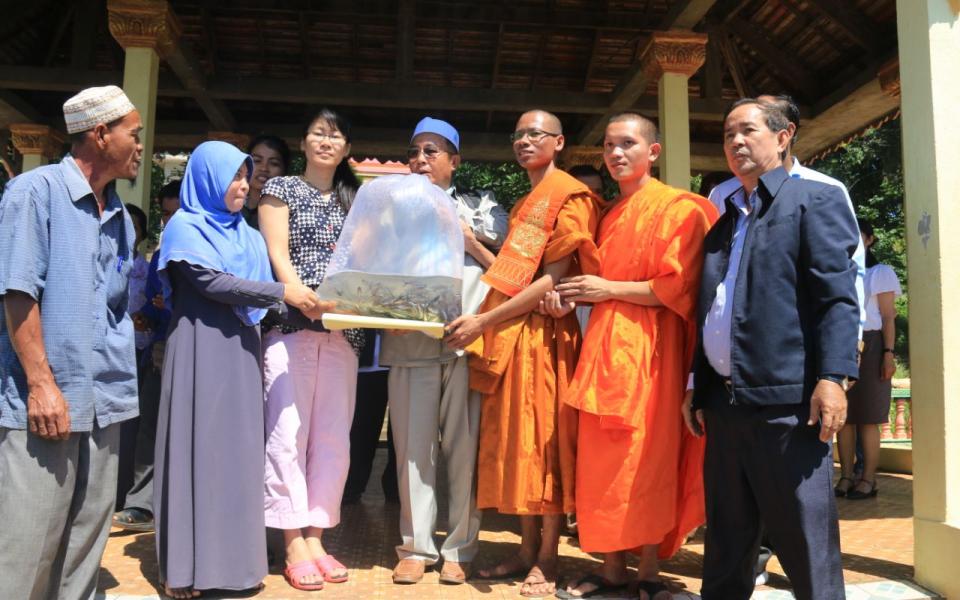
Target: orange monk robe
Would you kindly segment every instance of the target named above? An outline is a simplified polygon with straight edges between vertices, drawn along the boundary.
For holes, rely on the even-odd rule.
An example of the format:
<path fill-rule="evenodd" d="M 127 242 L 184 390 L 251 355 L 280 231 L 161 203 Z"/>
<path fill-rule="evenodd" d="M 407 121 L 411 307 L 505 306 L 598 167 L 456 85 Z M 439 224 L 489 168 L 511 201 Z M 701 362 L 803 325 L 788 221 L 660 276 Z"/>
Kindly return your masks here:
<path fill-rule="evenodd" d="M 579 412 L 576 501 L 580 545 L 585 552 L 637 551 L 643 545 L 660 544 L 659 557 L 668 558 L 680 547 L 686 535 L 705 521 L 702 476 L 704 441 L 691 435 L 683 424 L 681 408 L 696 339 L 695 310 L 702 263 L 703 239 L 718 213 L 706 199 L 652 179 L 632 196 L 619 202 L 603 217 L 598 234 L 601 278 L 619 281 L 648 281 L 663 307 L 651 307 L 614 300 L 594 304 L 575 375 L 564 401 Z"/>
<path fill-rule="evenodd" d="M 525 515 L 555 514 L 573 511 L 577 412 L 560 401 L 573 374 L 581 339 L 578 322 L 573 312 L 559 320 L 532 311 L 488 330 L 472 346 L 470 385 L 483 395 L 478 460 L 478 484 L 477 503 L 479 508 L 494 508 L 503 513 Z M 549 195 L 563 195 L 553 230 L 538 243 L 544 248 L 536 276 L 541 274 L 543 266 L 574 254 L 573 273 L 586 272 L 595 273 L 598 263 L 594 238 L 599 218 L 599 200 L 577 181 L 562 171 L 554 171 L 514 207 L 510 217 L 510 230 L 520 227 L 522 210 Z M 506 302 L 511 296 L 493 286 L 479 311 L 486 312 Z M 498 254 L 498 260 L 508 259 L 509 249 Z M 509 236 L 504 247 L 512 243 Z M 524 239 L 537 239 L 536 234 Z"/>

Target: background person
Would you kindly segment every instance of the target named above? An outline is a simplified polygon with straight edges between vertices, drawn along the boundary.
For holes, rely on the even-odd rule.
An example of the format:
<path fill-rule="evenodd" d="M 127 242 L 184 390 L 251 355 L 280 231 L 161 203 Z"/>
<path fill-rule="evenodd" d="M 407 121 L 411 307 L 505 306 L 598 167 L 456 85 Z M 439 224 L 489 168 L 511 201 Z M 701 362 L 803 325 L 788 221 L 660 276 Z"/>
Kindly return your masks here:
<path fill-rule="evenodd" d="M 262 194 L 263 186 L 272 178 L 286 175 L 290 165 L 290 149 L 284 140 L 276 136 L 270 135 L 258 135 L 248 144 L 247 152 L 251 157 L 254 165 L 247 199 L 242 212 L 244 218 L 251 227 L 258 229 L 258 209 Z"/>
<path fill-rule="evenodd" d="M 144 300 L 139 310 L 132 315 L 135 327 L 150 334 L 149 344 L 143 351 L 138 367 L 139 379 L 139 417 L 136 422 L 135 441 L 131 452 L 132 468 L 132 478 L 126 488 L 121 481 L 118 492 L 124 492 L 124 498 L 112 520 L 114 526 L 133 531 L 150 531 L 154 530 L 153 507 L 153 484 L 157 421 L 161 388 L 161 374 L 167 329 L 172 314 L 164 302 L 162 284 L 157 273 L 160 252 L 158 248 L 152 255 L 148 268 L 144 291 Z M 172 180 L 161 188 L 157 200 L 161 208 L 161 229 L 179 208 L 180 180 Z"/>
<path fill-rule="evenodd" d="M 143 380 L 141 366 L 144 352 L 150 341 L 150 334 L 136 314 L 145 301 L 145 290 L 147 277 L 149 270 L 149 263 L 143 256 L 139 249 L 147 230 L 147 216 L 140 208 L 128 202 L 125 207 L 130 216 L 136 233 L 133 264 L 129 277 L 128 292 L 128 306 L 127 311 L 133 321 L 136 361 L 138 373 L 138 382 Z M 132 419 L 125 422 L 121 428 L 121 441 L 118 462 L 118 481 L 116 503 L 117 511 L 123 506 L 125 496 L 133 481 L 134 457 L 139 419 Z"/>
<path fill-rule="evenodd" d="M 349 465 L 350 433 L 356 397 L 358 358 L 365 342 L 361 330 L 326 331 L 318 320 L 323 311 L 316 310 L 274 326 L 264 334 L 264 361 L 266 456 L 264 499 L 267 526 L 284 530 L 288 583 L 297 589 L 321 589 L 324 582 L 339 583 L 348 580 L 347 568 L 326 552 L 321 540 L 324 529 L 335 527 L 340 521 L 340 507 Z M 306 126 L 301 146 L 307 160 L 304 175 L 273 178 L 264 188 L 260 206 L 260 224 L 274 272 L 280 282 L 317 287 L 322 281 L 359 183 L 349 166 L 350 124 L 343 116 L 324 108 Z"/>
<path fill-rule="evenodd" d="M 864 282 L 866 301 L 866 317 L 863 334 L 864 347 L 861 356 L 857 384 L 847 392 L 848 408 L 846 425 L 838 434 L 837 442 L 841 466 L 841 477 L 835 488 L 837 496 L 855 501 L 877 496 L 876 474 L 880 449 L 880 424 L 888 422 L 891 399 L 891 380 L 896 370 L 894 347 L 896 337 L 895 326 L 896 313 L 895 300 L 902 292 L 896 273 L 889 265 L 879 263 L 869 248 L 876 242 L 872 224 L 860 218 L 858 224 L 863 243 L 866 248 L 866 276 Z M 857 438 L 863 447 L 863 473 L 858 481 L 854 481 L 854 457 Z"/>
<path fill-rule="evenodd" d="M 263 238 L 245 223 L 239 213 L 247 196 L 252 160 L 229 143 L 214 141 L 201 144 L 191 153 L 181 190 L 181 208 L 171 219 L 164 232 L 158 269 L 173 312 L 164 361 L 157 436 L 155 494 L 159 575 L 166 595 L 176 598 L 192 598 L 202 589 L 248 590 L 260 586 L 267 570 L 262 501 L 263 463 L 263 404 L 259 323 L 268 308 L 282 300 L 308 311 L 319 303 L 314 293 L 303 285 L 274 282 Z"/>

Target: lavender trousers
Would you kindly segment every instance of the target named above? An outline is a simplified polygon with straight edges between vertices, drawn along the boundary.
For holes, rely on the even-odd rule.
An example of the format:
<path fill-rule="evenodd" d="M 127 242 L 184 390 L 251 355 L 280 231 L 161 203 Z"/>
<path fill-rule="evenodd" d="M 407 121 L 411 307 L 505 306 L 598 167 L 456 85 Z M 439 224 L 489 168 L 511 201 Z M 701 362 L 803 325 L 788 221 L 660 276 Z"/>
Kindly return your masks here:
<path fill-rule="evenodd" d="M 264 335 L 265 430 L 266 436 L 265 487 L 265 521 L 267 526 L 282 529 L 298 529 L 307 527 L 330 528 L 339 524 L 341 499 L 349 467 L 349 433 L 354 413 L 358 360 L 351 346 L 340 333 L 303 330 L 285 334 L 273 330 Z"/>

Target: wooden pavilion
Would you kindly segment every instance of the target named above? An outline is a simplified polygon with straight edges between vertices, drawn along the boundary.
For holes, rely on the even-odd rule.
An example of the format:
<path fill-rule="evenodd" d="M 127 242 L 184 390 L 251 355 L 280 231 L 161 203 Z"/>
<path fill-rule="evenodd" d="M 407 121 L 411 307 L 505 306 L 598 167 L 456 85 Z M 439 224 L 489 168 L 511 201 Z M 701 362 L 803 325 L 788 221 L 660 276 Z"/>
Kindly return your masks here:
<path fill-rule="evenodd" d="M 507 136 L 522 109 L 543 108 L 559 114 L 568 137 L 568 163 L 599 162 L 599 144 L 607 117 L 632 109 L 658 119 L 665 147 L 660 177 L 673 185 L 688 186 L 691 172 L 726 170 L 720 143 L 723 111 L 732 98 L 760 93 L 790 93 L 801 103 L 803 120 L 796 152 L 803 161 L 830 151 L 864 130 L 902 112 L 908 238 L 915 439 L 914 445 L 916 558 L 917 580 L 947 596 L 960 596 L 949 550 L 960 546 L 960 321 L 944 308 L 960 295 L 960 244 L 948 242 L 960 225 L 960 206 L 953 198 L 960 185 L 960 122 L 954 114 L 960 103 L 960 0 L 230 0 L 33 0 L 5 3 L 0 31 L 0 135 L 11 141 L 22 171 L 38 166 L 64 152 L 62 102 L 83 87 L 115 83 L 123 86 L 145 119 L 145 152 L 188 150 L 205 139 L 225 139 L 242 146 L 254 133 L 279 133 L 296 147 L 302 128 L 319 106 L 334 106 L 355 123 L 353 150 L 357 158 L 401 159 L 414 123 L 425 114 L 448 119 L 460 129 L 465 160 L 505 161 L 513 158 Z M 147 169 L 135 184 L 118 186 L 126 200 L 147 203 L 150 173 Z"/>

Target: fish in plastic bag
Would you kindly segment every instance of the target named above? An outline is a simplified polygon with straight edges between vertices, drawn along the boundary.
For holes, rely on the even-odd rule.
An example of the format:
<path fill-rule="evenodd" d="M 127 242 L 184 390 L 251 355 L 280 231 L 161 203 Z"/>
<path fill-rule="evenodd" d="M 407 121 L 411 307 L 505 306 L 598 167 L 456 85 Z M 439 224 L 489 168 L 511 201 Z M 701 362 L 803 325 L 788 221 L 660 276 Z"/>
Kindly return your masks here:
<path fill-rule="evenodd" d="M 337 311 L 348 311 L 361 315 L 448 323 L 460 315 L 464 248 L 462 232 L 453 199 L 422 174 L 383 176 L 362 185 L 347 216 L 324 280 L 316 291 L 322 299 L 337 301 Z"/>

